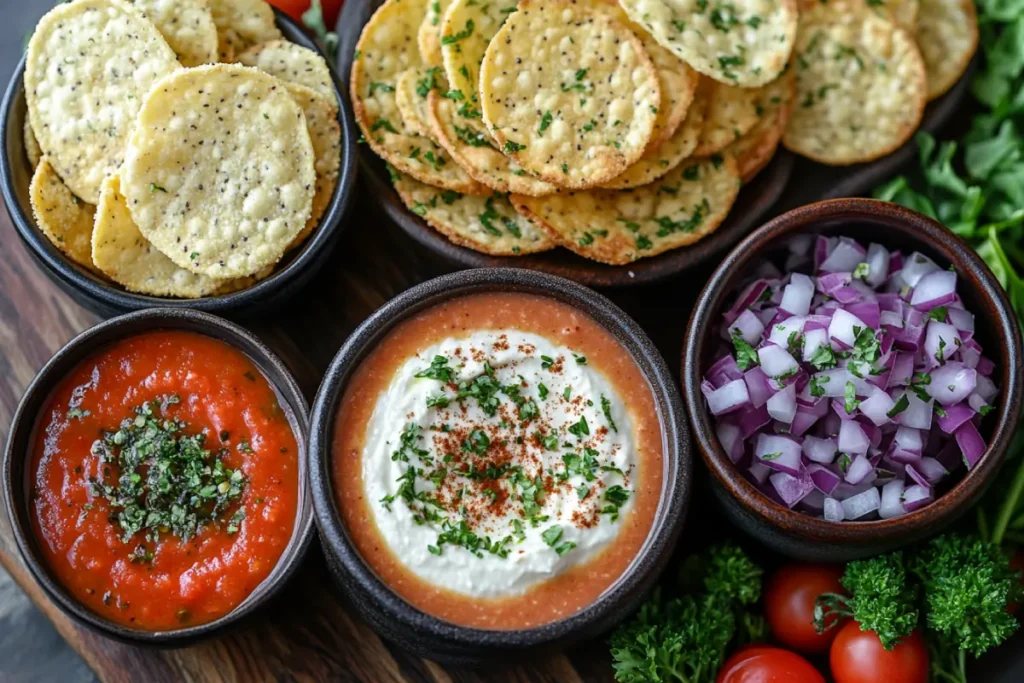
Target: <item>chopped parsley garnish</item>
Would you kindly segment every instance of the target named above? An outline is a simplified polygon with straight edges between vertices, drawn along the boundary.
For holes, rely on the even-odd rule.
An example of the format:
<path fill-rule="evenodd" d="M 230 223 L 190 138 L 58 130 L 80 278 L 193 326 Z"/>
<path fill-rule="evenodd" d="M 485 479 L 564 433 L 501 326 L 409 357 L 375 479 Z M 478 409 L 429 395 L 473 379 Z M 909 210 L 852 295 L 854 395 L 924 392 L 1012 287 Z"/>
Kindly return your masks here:
<path fill-rule="evenodd" d="M 441 41 L 441 45 L 448 45 L 456 43 L 469 37 L 473 34 L 474 28 L 474 23 L 472 19 L 466 20 L 465 28 L 461 31 L 452 35 L 442 36 Z"/>
<path fill-rule="evenodd" d="M 205 437 L 202 433 L 186 434 L 187 424 L 167 414 L 168 407 L 179 401 L 166 399 L 160 402 L 155 401 L 144 403 L 135 409 L 135 417 L 124 419 L 116 431 L 105 432 L 93 445 L 92 452 L 106 463 L 117 465 L 119 475 L 112 485 L 102 478 L 90 478 L 92 495 L 106 499 L 111 509 L 111 520 L 121 528 L 121 541 L 128 544 L 136 534 L 143 533 L 146 542 L 155 542 L 165 533 L 185 541 L 197 535 L 203 528 L 220 520 L 228 508 L 239 499 L 246 482 L 240 469 L 231 470 L 222 460 L 225 449 L 213 453 L 205 447 Z M 242 517 L 232 517 L 230 523 L 236 530 L 244 515 L 242 511 Z"/>
<path fill-rule="evenodd" d="M 446 383 L 451 382 L 455 376 L 455 369 L 449 366 L 449 361 L 445 356 L 437 355 L 432 360 L 430 367 L 415 374 L 414 378 L 424 378 L 437 380 Z"/>
<path fill-rule="evenodd" d="M 738 329 L 733 329 L 731 335 L 732 340 L 735 350 L 736 359 L 738 368 L 742 371 L 759 364 L 758 356 L 753 346 L 744 340 L 741 333 Z"/>
<path fill-rule="evenodd" d="M 890 419 L 894 418 L 909 407 L 909 399 L 905 393 L 900 396 L 900 397 L 886 414 Z"/>
<path fill-rule="evenodd" d="M 580 420 L 576 423 L 569 426 L 567 431 L 581 440 L 585 436 L 589 436 L 590 434 L 589 426 L 585 416 L 581 416 Z"/>
<path fill-rule="evenodd" d="M 844 392 L 844 406 L 847 414 L 852 414 L 860 404 L 860 402 L 856 397 L 856 389 L 855 384 L 851 381 L 847 381 Z"/>
<path fill-rule="evenodd" d="M 553 119 L 551 111 L 547 109 L 544 113 L 539 124 L 537 132 L 539 135 L 544 133 L 544 132 L 550 125 Z"/>
<path fill-rule="evenodd" d="M 371 82 L 369 88 L 369 95 L 371 96 L 378 90 L 382 91 L 387 93 L 394 92 L 395 88 L 391 85 L 387 83 L 381 82 Z"/>
<path fill-rule="evenodd" d="M 515 153 L 522 150 L 526 148 L 526 145 L 519 144 L 511 140 L 507 140 L 504 144 L 503 148 L 504 152 L 508 154 Z"/>
<path fill-rule="evenodd" d="M 600 398 L 602 411 L 611 429 L 616 432 L 618 431 L 617 426 L 611 414 L 611 403 L 609 399 L 603 395 Z"/>
<path fill-rule="evenodd" d="M 826 343 L 818 347 L 812 355 L 810 361 L 810 365 L 820 372 L 826 370 L 835 368 L 837 364 L 836 356 L 830 345 Z"/>

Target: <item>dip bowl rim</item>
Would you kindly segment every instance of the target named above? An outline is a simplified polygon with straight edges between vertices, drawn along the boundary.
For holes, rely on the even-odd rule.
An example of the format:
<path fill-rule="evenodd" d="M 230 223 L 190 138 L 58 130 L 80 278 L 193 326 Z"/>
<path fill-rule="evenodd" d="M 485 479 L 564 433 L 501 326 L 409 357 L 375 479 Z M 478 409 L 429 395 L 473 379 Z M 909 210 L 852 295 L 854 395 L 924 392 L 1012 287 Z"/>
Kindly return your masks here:
<path fill-rule="evenodd" d="M 357 609 L 386 637 L 434 659 L 477 663 L 484 652 L 502 657 L 529 648 L 550 645 L 603 631 L 629 614 L 663 570 L 683 526 L 692 483 L 692 461 L 690 437 L 677 385 L 661 354 L 636 322 L 603 295 L 562 277 L 525 269 L 490 268 L 459 271 L 429 280 L 398 295 L 375 312 L 351 334 L 332 361 L 314 400 L 310 441 L 310 467 L 316 523 L 326 551 L 337 558 L 347 575 L 346 588 L 358 587 L 362 599 L 373 604 L 371 609 L 356 599 Z M 340 402 L 352 373 L 362 362 L 374 343 L 408 317 L 452 298 L 486 292 L 514 292 L 544 296 L 581 311 L 607 330 L 631 357 L 648 382 L 657 408 L 663 443 L 663 479 L 658 508 L 644 544 L 624 573 L 595 602 L 559 620 L 524 629 L 495 630 L 455 624 L 423 611 L 404 600 L 380 579 L 355 547 L 340 516 L 333 483 L 333 438 Z M 415 643 L 421 634 L 434 643 L 433 648 Z M 394 636 L 390 627 L 397 624 L 399 635 Z"/>
<path fill-rule="evenodd" d="M 16 409 L 5 448 L 2 469 L 5 507 L 21 557 L 34 580 L 66 616 L 102 635 L 126 643 L 169 648 L 180 647 L 223 633 L 264 605 L 280 591 L 302 563 L 314 536 L 312 501 L 307 473 L 308 432 L 309 416 L 308 404 L 289 367 L 252 332 L 236 324 L 206 312 L 177 308 L 152 308 L 128 313 L 101 322 L 79 333 L 60 348 L 41 368 L 27 387 Z M 31 522 L 27 497 L 29 478 L 28 467 L 41 408 L 55 389 L 82 361 L 113 343 L 149 332 L 164 330 L 189 331 L 224 342 L 250 359 L 259 369 L 286 408 L 293 434 L 299 446 L 299 485 L 296 518 L 290 539 L 268 576 L 230 611 L 213 621 L 177 629 L 154 631 L 128 627 L 103 617 L 77 600 L 50 571 L 46 559 L 41 555 Z"/>
<path fill-rule="evenodd" d="M 275 272 L 249 287 L 235 292 L 192 299 L 155 296 L 133 292 L 110 280 L 88 272 L 55 247 L 37 227 L 26 189 L 22 193 L 15 169 L 19 164 L 27 168 L 27 180 L 31 180 L 32 172 L 25 157 L 23 136 L 21 124 L 27 116 L 24 97 L 24 73 L 27 53 L 21 57 L 10 78 L 0 106 L 0 189 L 17 236 L 43 272 L 84 306 L 105 315 L 155 308 L 195 309 L 222 315 L 250 314 L 268 300 L 279 301 L 293 294 L 324 265 L 347 226 L 346 216 L 351 203 L 357 175 L 357 134 L 354 120 L 344 103 L 347 93 L 330 58 L 324 55 L 298 24 L 279 9 L 273 7 L 276 23 L 285 40 L 315 51 L 328 65 L 336 95 L 341 138 L 339 151 L 340 163 L 336 188 L 318 226 L 299 248 L 282 256 L 283 267 L 275 267 Z"/>
<path fill-rule="evenodd" d="M 687 408 L 698 448 L 714 482 L 721 488 L 731 504 L 758 521 L 753 524 L 782 534 L 763 534 L 760 539 L 786 555 L 805 557 L 828 553 L 850 559 L 871 554 L 880 547 L 893 548 L 927 537 L 958 518 L 994 480 L 1007 453 L 1022 407 L 1021 333 L 1017 319 L 1002 287 L 981 258 L 965 242 L 933 219 L 893 203 L 863 198 L 844 198 L 818 202 L 793 209 L 758 228 L 732 250 L 710 276 L 691 313 L 682 353 L 681 376 Z M 876 240 L 891 249 L 891 242 L 902 242 L 901 251 L 919 250 L 952 265 L 958 273 L 958 291 L 967 291 L 983 308 L 971 310 L 988 329 L 998 348 L 997 383 L 1000 393 L 997 409 L 983 429 L 992 431 L 982 460 L 932 503 L 900 517 L 884 520 L 830 522 L 784 507 L 756 489 L 726 455 L 715 434 L 714 417 L 709 414 L 700 386 L 715 341 L 720 315 L 751 265 L 783 240 L 798 234 L 846 235 L 865 242 L 870 240 L 857 234 L 857 222 L 871 223 L 897 235 L 889 241 Z M 808 549 L 811 544 L 826 544 L 831 548 L 821 553 Z M 987 356 L 997 357 L 990 348 Z"/>

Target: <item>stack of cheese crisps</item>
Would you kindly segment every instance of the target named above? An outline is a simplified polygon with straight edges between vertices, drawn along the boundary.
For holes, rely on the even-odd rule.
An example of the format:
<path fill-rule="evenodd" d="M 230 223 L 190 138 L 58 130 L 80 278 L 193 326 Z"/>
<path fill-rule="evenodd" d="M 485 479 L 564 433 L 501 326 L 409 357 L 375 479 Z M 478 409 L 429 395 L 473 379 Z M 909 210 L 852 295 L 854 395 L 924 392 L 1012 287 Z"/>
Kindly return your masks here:
<path fill-rule="evenodd" d="M 411 211 L 456 243 L 492 255 L 520 255 L 562 247 L 599 262 L 623 264 L 696 242 L 714 231 L 727 216 L 741 187 L 768 164 L 783 138 L 790 149 L 827 163 L 854 163 L 891 151 L 897 134 L 909 137 L 921 117 L 915 101 L 921 56 L 911 38 L 912 57 L 906 57 L 901 33 L 872 5 L 797 4 L 797 0 L 598 0 L 386 0 L 365 27 L 354 54 L 350 90 L 358 122 L 371 149 L 387 162 L 395 188 Z M 846 38 L 852 51 L 883 41 L 885 55 L 859 57 L 882 75 L 857 78 L 830 49 Z M 864 116 L 866 100 L 882 97 L 895 79 L 907 87 L 903 98 L 883 103 L 875 120 Z M 826 132 L 847 116 L 856 117 L 864 131 L 854 138 L 828 139 Z M 940 42 L 950 26 L 921 18 Z M 936 92 L 957 79 L 956 69 L 936 77 Z M 835 69 L 844 80 L 841 88 L 827 84 Z M 804 68 L 801 58 L 829 63 Z M 810 38 L 819 31 L 830 40 Z"/>
<path fill-rule="evenodd" d="M 286 253 L 300 245 L 318 226 L 338 183 L 341 138 L 336 94 L 327 64 L 317 53 L 283 40 L 271 9 L 263 0 L 135 0 L 77 0 L 58 6 L 41 19 L 30 41 L 25 71 L 27 105 L 26 149 L 34 171 L 29 195 L 38 228 L 71 260 L 131 291 L 154 296 L 193 298 L 241 290 L 268 276 Z"/>

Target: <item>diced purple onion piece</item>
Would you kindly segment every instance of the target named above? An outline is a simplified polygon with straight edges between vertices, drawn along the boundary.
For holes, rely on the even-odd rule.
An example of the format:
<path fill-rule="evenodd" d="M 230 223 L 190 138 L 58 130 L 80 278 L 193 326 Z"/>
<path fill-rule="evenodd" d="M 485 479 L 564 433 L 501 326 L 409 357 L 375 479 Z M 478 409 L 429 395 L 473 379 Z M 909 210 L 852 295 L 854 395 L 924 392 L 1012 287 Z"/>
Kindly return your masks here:
<path fill-rule="evenodd" d="M 845 481 L 853 486 L 862 483 L 869 475 L 874 474 L 874 468 L 866 455 L 857 455 L 848 467 L 844 475 Z"/>
<path fill-rule="evenodd" d="M 863 329 L 868 326 L 860 319 L 846 310 L 840 308 L 835 311 L 828 329 L 829 338 L 840 342 L 851 348 L 853 347 L 856 337 L 854 330 L 855 327 Z"/>
<path fill-rule="evenodd" d="M 709 409 L 712 414 L 718 416 L 731 412 L 750 405 L 750 397 L 745 382 L 741 380 L 734 380 L 719 388 L 708 391 L 702 384 L 702 390 L 708 403 Z"/>
<path fill-rule="evenodd" d="M 927 324 L 924 346 L 930 367 L 935 367 L 943 363 L 953 354 L 957 352 L 962 343 L 959 333 L 953 325 L 932 320 Z"/>
<path fill-rule="evenodd" d="M 962 332 L 975 332 L 975 316 L 969 312 L 961 308 L 949 308 L 947 311 L 949 322 L 958 330 Z"/>
<path fill-rule="evenodd" d="M 956 297 L 956 289 L 957 277 L 955 271 L 945 270 L 939 270 L 924 275 L 913 289 L 910 304 L 919 310 L 929 311 L 936 307 L 946 305 L 954 301 Z"/>
<path fill-rule="evenodd" d="M 925 456 L 919 462 L 914 465 L 915 470 L 921 474 L 929 484 L 933 485 L 939 483 L 948 473 L 945 468 L 937 459 Z"/>
<path fill-rule="evenodd" d="M 771 422 L 771 418 L 767 411 L 766 407 L 762 405 L 758 408 L 751 410 L 744 411 L 740 417 L 739 425 L 742 431 L 743 439 L 748 439 L 760 429 Z"/>
<path fill-rule="evenodd" d="M 960 426 L 974 417 L 977 413 L 968 403 L 959 403 L 943 408 L 943 414 L 937 415 L 937 421 L 938 425 L 942 431 L 948 434 L 953 434 Z"/>
<path fill-rule="evenodd" d="M 976 385 L 975 392 L 987 402 L 991 404 L 998 393 L 998 389 L 989 377 L 979 370 L 976 380 Z"/>
<path fill-rule="evenodd" d="M 908 390 L 902 394 L 908 398 L 908 407 L 896 416 L 896 421 L 901 425 L 918 429 L 930 429 L 932 421 L 933 409 L 933 400 L 924 401 L 913 391 Z"/>
<path fill-rule="evenodd" d="M 776 472 L 769 477 L 770 484 L 787 507 L 792 508 L 813 490 L 814 486 L 806 472 L 799 476 L 794 476 L 785 472 Z"/>
<path fill-rule="evenodd" d="M 769 333 L 768 341 L 785 349 L 788 345 L 791 336 L 799 336 L 803 331 L 806 318 L 801 315 L 793 315 L 788 317 L 780 322 L 773 324 Z"/>
<path fill-rule="evenodd" d="M 877 330 L 880 326 L 880 310 L 877 302 L 869 301 L 863 301 L 865 302 L 855 303 L 847 307 L 848 312 L 865 323 L 870 329 Z"/>
<path fill-rule="evenodd" d="M 795 316 L 805 316 L 809 313 L 811 301 L 815 290 L 814 283 L 808 276 L 801 273 L 793 273 L 790 278 L 790 283 L 784 287 L 780 307 Z"/>
<path fill-rule="evenodd" d="M 879 287 L 887 279 L 890 260 L 889 252 L 882 246 L 872 242 L 868 247 L 865 260 L 868 265 L 868 273 L 864 281 L 875 288 Z"/>
<path fill-rule="evenodd" d="M 748 309 L 742 312 L 733 322 L 728 328 L 728 334 L 730 338 L 737 335 L 749 344 L 757 346 L 764 330 L 764 325 L 755 313 Z"/>
<path fill-rule="evenodd" d="M 894 357 L 888 379 L 886 388 L 890 389 L 897 386 L 905 386 L 909 384 L 914 372 L 914 358 L 912 353 L 897 353 Z"/>
<path fill-rule="evenodd" d="M 785 389 L 778 392 L 768 399 L 766 406 L 769 414 L 774 419 L 787 424 L 791 424 L 793 422 L 797 409 L 795 385 L 789 385 Z"/>
<path fill-rule="evenodd" d="M 813 436 L 805 436 L 802 445 L 802 454 L 810 460 L 816 463 L 827 464 L 831 464 L 835 458 L 837 450 L 837 443 L 836 439 L 821 438 Z"/>
<path fill-rule="evenodd" d="M 972 421 L 968 421 L 960 426 L 954 433 L 956 441 L 961 451 L 963 458 L 968 470 L 972 469 L 984 453 L 987 447 L 983 439 Z"/>
<path fill-rule="evenodd" d="M 976 369 L 980 376 L 990 377 L 994 371 L 995 365 L 992 360 L 984 356 L 979 359 Z"/>
<path fill-rule="evenodd" d="M 767 401 L 777 390 L 777 388 L 772 381 L 759 366 L 754 366 L 746 371 L 743 376 L 745 384 L 746 384 L 751 405 L 755 408 L 761 408 Z"/>
<path fill-rule="evenodd" d="M 895 404 L 892 398 L 883 391 L 878 391 L 862 401 L 859 406 L 861 413 L 877 426 L 881 426 L 890 423 L 891 419 L 888 416 L 888 412 L 892 410 Z"/>
<path fill-rule="evenodd" d="M 737 366 L 735 358 L 730 354 L 726 354 L 713 364 L 706 373 L 706 377 L 715 388 L 719 388 L 730 381 L 743 378 L 743 374 Z"/>
<path fill-rule="evenodd" d="M 921 279 L 926 275 L 942 269 L 929 258 L 918 252 L 914 252 L 904 259 L 903 267 L 900 271 L 900 275 L 905 284 L 911 287 L 916 287 Z"/>
<path fill-rule="evenodd" d="M 974 391 L 977 384 L 977 370 L 965 367 L 962 362 L 951 361 L 935 369 L 931 374 L 931 379 L 925 389 L 941 406 L 951 406 L 964 400 Z"/>
<path fill-rule="evenodd" d="M 738 463 L 744 454 L 744 445 L 741 431 L 738 425 L 733 424 L 723 421 L 719 421 L 716 425 L 716 434 L 722 447 L 734 464 Z"/>
<path fill-rule="evenodd" d="M 849 455 L 866 455 L 870 442 L 861 425 L 854 420 L 843 421 L 839 431 L 838 444 L 838 450 Z"/>
<path fill-rule="evenodd" d="M 768 467 L 775 470 L 789 473 L 795 476 L 801 472 L 801 444 L 788 437 L 761 433 L 758 437 L 754 451 L 755 457 Z"/>
<path fill-rule="evenodd" d="M 777 377 L 786 375 L 799 370 L 799 365 L 784 347 L 775 345 L 765 345 L 757 350 L 760 365 L 764 373 L 770 377 Z"/>
<path fill-rule="evenodd" d="M 905 488 L 902 495 L 902 504 L 905 511 L 909 513 L 914 511 L 934 501 L 934 496 L 931 488 L 919 485 L 913 485 Z"/>
<path fill-rule="evenodd" d="M 865 258 L 865 249 L 853 239 L 841 236 L 831 249 L 826 259 L 820 264 L 819 269 L 824 272 L 852 272 Z"/>
<path fill-rule="evenodd" d="M 764 485 L 768 478 L 773 471 L 755 458 L 753 460 L 748 468 L 748 472 L 754 480 L 754 481 L 760 485 Z"/>
<path fill-rule="evenodd" d="M 768 287 L 767 282 L 763 280 L 756 280 L 747 287 L 729 310 L 724 315 L 726 325 L 730 325 L 742 312 L 748 310 L 762 295 Z"/>

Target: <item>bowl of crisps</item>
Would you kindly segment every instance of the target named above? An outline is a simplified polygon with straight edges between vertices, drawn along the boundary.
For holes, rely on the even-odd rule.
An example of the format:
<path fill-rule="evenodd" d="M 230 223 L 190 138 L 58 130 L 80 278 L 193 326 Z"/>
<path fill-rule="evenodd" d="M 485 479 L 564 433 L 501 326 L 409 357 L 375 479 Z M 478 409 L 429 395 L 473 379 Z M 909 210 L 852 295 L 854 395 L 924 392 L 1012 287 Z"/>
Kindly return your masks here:
<path fill-rule="evenodd" d="M 418 242 L 459 265 L 524 267 L 559 275 L 592 286 L 619 286 L 665 280 L 707 259 L 747 233 L 780 197 L 794 158 L 779 146 L 795 93 L 793 73 L 781 73 L 784 62 L 756 88 L 731 87 L 704 76 L 660 44 L 618 4 L 609 0 L 515 2 L 369 0 L 345 3 L 339 23 L 339 74 L 348 82 L 353 114 L 368 144 L 360 148 L 360 166 L 386 214 Z M 516 112 L 487 104 L 511 98 L 538 104 Z M 560 32 L 550 43 L 569 46 L 565 51 L 547 49 L 546 31 Z M 562 11 L 575 14 L 574 25 L 558 20 Z M 504 84 L 511 88 L 507 96 L 490 90 Z M 621 48 L 621 58 L 604 59 Z"/>
<path fill-rule="evenodd" d="M 3 195 L 18 235 L 52 280 L 85 307 L 105 315 L 157 306 L 178 306 L 238 315 L 279 305 L 299 290 L 326 261 L 340 234 L 355 177 L 354 128 L 341 102 L 340 82 L 311 39 L 293 21 L 261 0 L 174 3 L 172 10 L 159 3 L 112 0 L 77 0 L 58 6 L 42 18 L 10 82 L 0 112 L 5 142 L 0 162 Z"/>
<path fill-rule="evenodd" d="M 462 266 L 520 266 L 553 273 L 593 286 L 616 286 L 661 281 L 707 261 L 741 239 L 779 201 L 799 155 L 801 174 L 813 180 L 786 193 L 785 205 L 865 192 L 916 153 L 916 130 L 937 131 L 968 94 L 966 72 L 978 43 L 977 23 L 970 0 L 936 0 L 924 9 L 918 0 L 894 0 L 884 5 L 857 0 L 784 0 L 775 4 L 751 0 L 709 6 L 701 0 L 445 0 L 366 0 L 346 3 L 340 22 L 339 72 L 348 84 L 353 116 L 367 144 L 360 149 L 360 164 L 385 213 L 415 240 Z"/>

